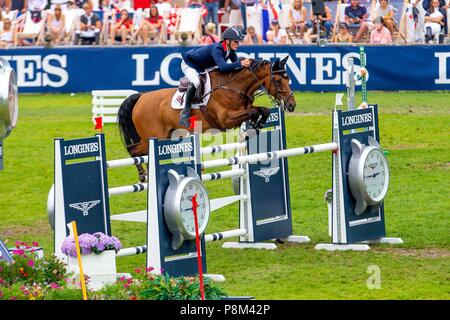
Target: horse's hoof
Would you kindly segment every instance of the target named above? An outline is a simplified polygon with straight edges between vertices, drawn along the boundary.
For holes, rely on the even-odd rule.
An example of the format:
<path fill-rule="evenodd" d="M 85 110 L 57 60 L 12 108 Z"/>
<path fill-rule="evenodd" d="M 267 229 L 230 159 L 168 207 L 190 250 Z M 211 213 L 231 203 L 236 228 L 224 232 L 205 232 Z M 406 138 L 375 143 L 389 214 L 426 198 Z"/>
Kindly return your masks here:
<path fill-rule="evenodd" d="M 139 180 L 141 183 L 145 183 L 147 180 L 147 175 L 145 174 L 140 175 L 142 174 L 139 175 Z"/>

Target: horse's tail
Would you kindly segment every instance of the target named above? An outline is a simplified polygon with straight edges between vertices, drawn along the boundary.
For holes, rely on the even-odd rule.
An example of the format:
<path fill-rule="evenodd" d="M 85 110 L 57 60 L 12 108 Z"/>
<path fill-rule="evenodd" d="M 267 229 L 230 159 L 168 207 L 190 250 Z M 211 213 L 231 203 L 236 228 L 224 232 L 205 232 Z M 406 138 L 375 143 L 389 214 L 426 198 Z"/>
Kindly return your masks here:
<path fill-rule="evenodd" d="M 117 120 L 122 139 L 123 144 L 129 151 L 134 145 L 140 141 L 140 138 L 133 123 L 132 118 L 132 112 L 134 107 L 141 95 L 140 93 L 136 93 L 131 95 L 126 99 L 122 102 L 118 112 L 118 116 Z"/>

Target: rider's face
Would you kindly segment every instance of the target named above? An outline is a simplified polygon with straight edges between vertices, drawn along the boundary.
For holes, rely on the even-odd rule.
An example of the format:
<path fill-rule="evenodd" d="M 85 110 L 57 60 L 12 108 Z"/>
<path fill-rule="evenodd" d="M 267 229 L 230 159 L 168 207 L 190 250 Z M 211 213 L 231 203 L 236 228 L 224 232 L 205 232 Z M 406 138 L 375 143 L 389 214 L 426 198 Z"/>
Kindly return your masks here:
<path fill-rule="evenodd" d="M 238 49 L 239 45 L 239 41 L 234 40 L 230 40 L 229 42 L 229 46 L 231 50 L 236 51 Z"/>

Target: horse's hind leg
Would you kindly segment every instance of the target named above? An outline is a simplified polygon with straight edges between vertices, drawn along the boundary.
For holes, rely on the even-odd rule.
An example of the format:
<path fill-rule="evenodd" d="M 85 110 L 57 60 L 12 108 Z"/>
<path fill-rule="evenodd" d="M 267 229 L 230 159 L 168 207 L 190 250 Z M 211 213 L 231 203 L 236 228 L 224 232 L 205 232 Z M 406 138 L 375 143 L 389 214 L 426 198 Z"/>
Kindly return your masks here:
<path fill-rule="evenodd" d="M 148 149 L 149 148 L 145 148 L 144 143 L 140 142 L 132 145 L 127 146 L 127 149 L 132 157 L 138 157 L 146 155 L 149 151 L 143 151 Z M 144 182 L 146 181 L 147 175 L 146 171 L 142 163 L 138 164 L 136 164 L 137 172 L 138 170 L 139 181 L 143 183 Z"/>

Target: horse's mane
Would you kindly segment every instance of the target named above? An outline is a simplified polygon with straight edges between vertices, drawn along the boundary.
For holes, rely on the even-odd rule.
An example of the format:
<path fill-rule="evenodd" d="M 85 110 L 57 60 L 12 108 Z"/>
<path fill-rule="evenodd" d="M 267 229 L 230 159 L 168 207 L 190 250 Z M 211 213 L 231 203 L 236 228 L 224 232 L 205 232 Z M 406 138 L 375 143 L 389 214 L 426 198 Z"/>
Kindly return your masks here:
<path fill-rule="evenodd" d="M 261 59 L 251 59 L 250 69 L 255 72 L 255 71 L 259 69 L 259 67 L 263 65 L 270 64 L 271 62 L 267 60 Z"/>
<path fill-rule="evenodd" d="M 261 59 L 250 59 L 251 61 L 249 68 L 251 71 L 255 72 L 263 65 L 270 64 L 271 62 L 267 60 Z M 240 70 L 236 70 L 229 72 L 226 73 L 232 75 L 238 73 L 239 73 L 243 70 L 241 68 Z M 221 72 L 217 69 L 215 69 L 210 72 L 219 73 Z"/>

